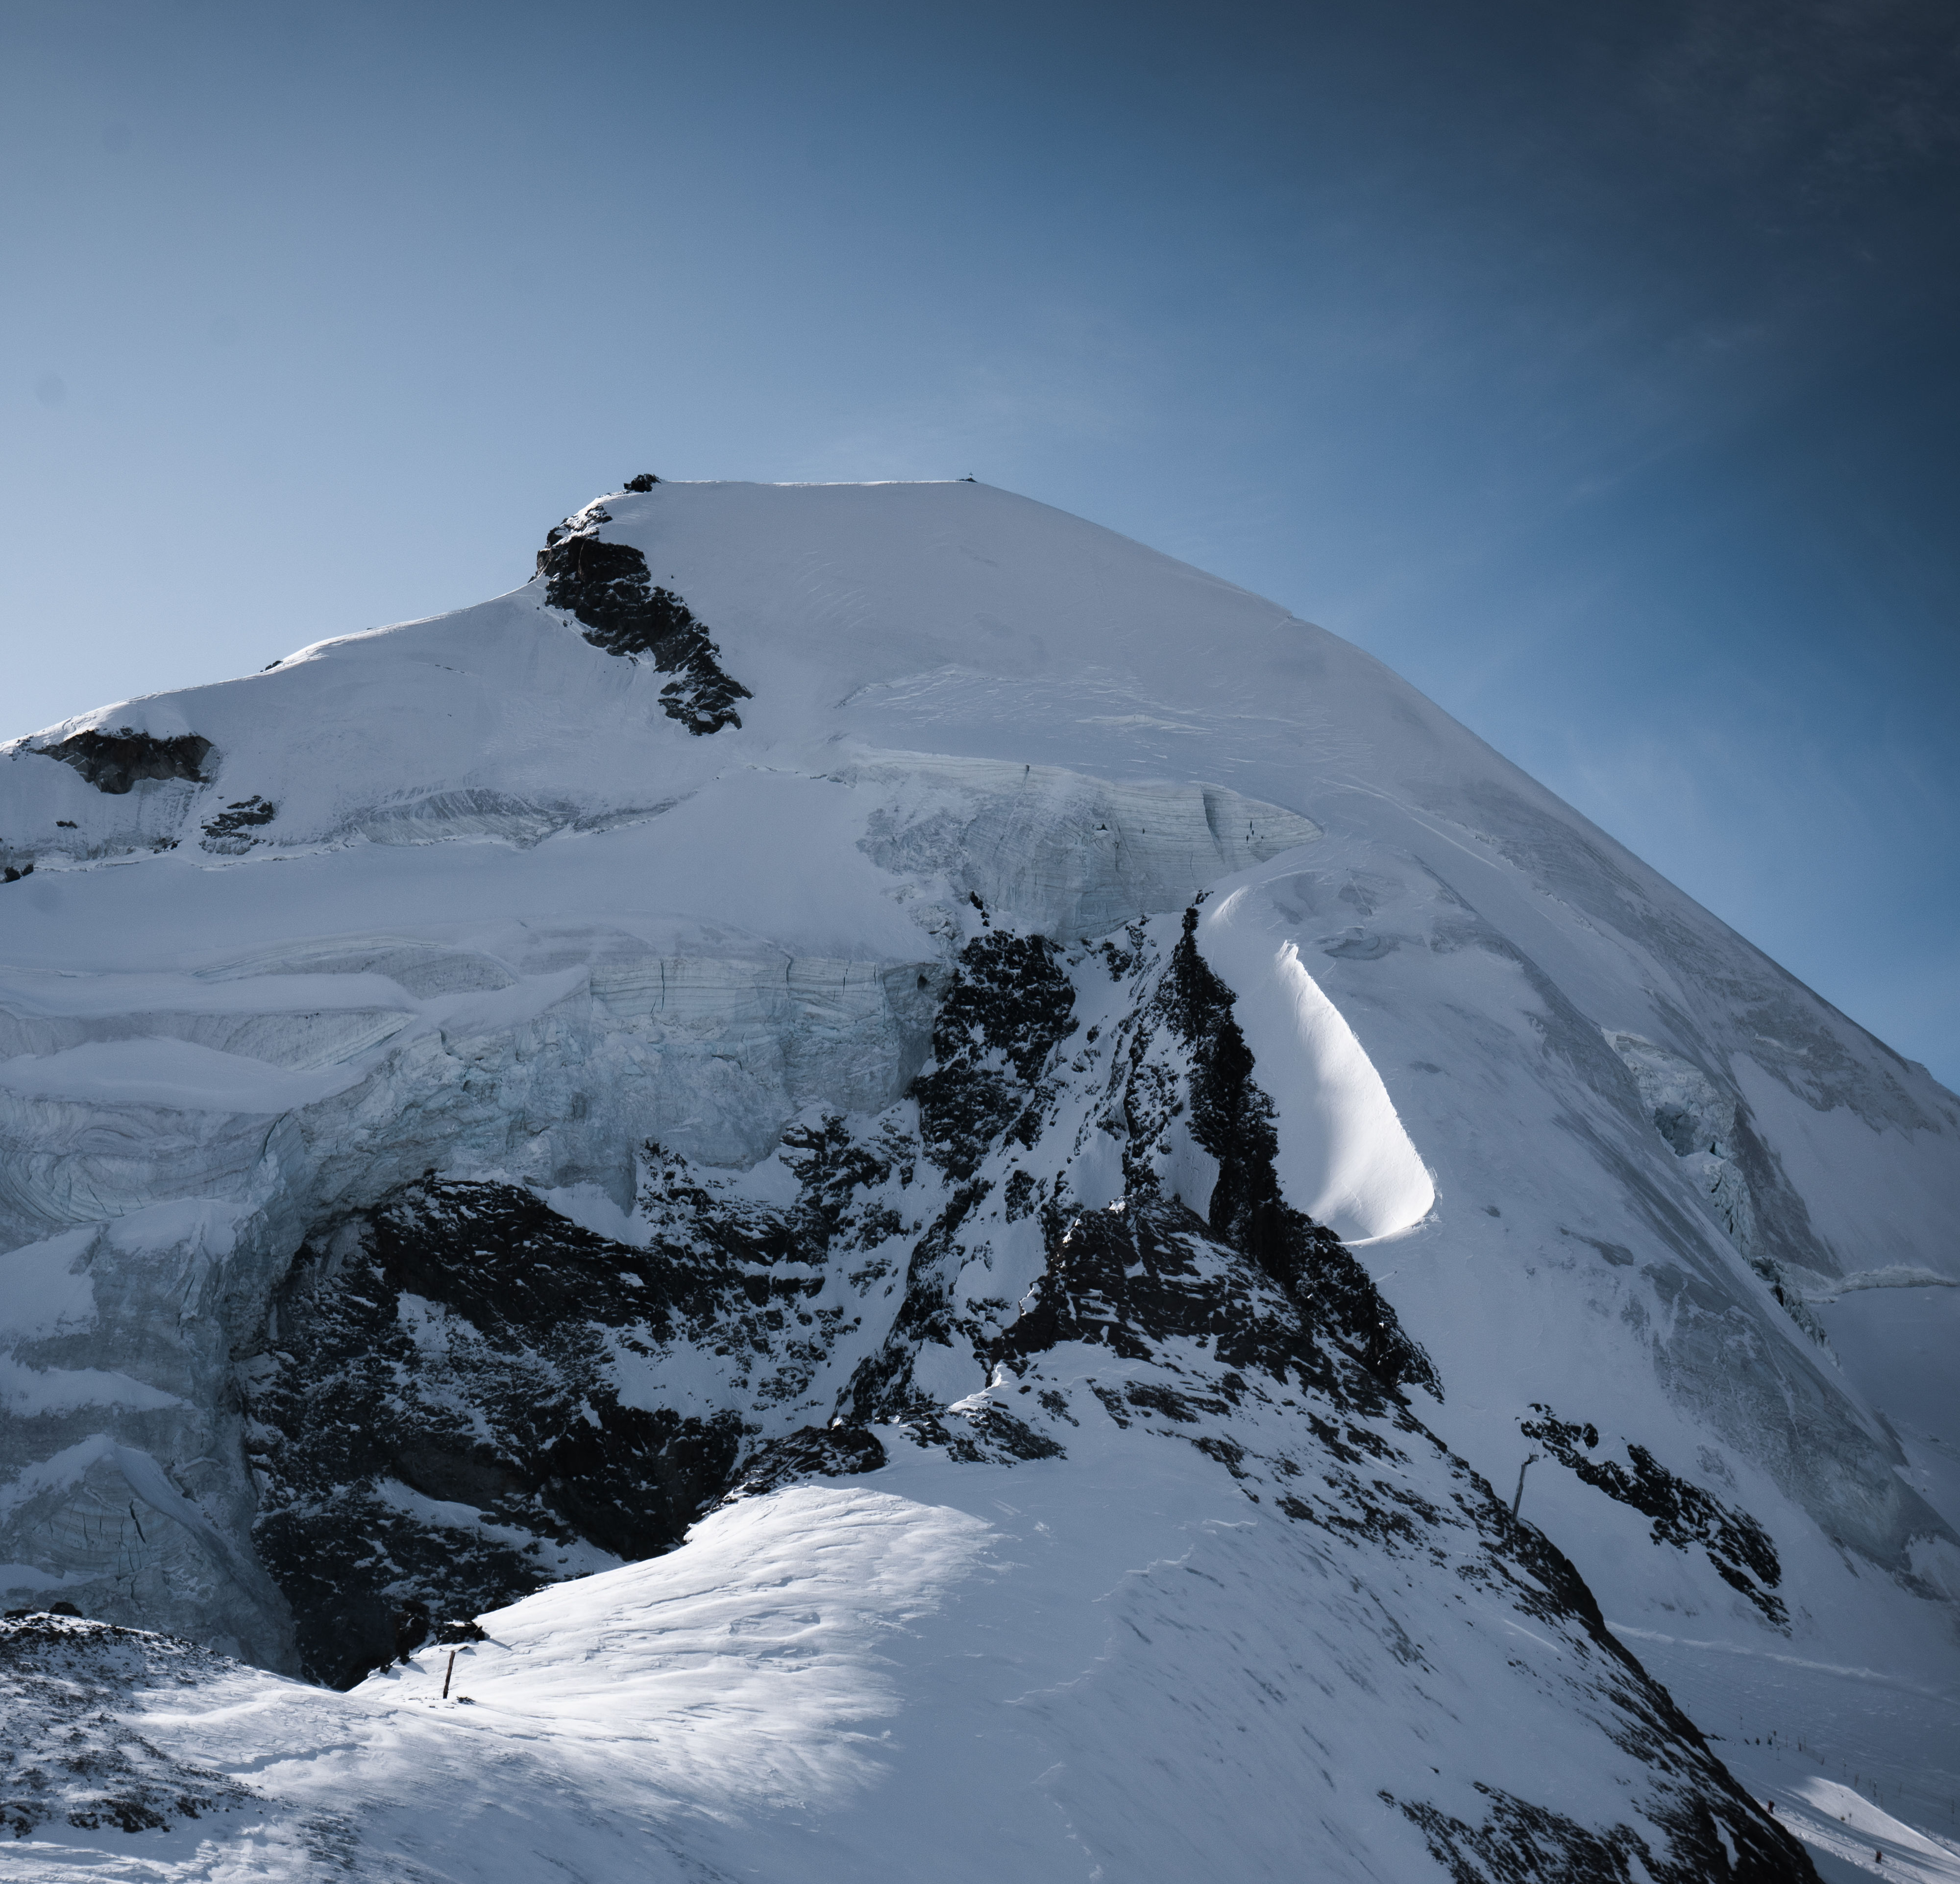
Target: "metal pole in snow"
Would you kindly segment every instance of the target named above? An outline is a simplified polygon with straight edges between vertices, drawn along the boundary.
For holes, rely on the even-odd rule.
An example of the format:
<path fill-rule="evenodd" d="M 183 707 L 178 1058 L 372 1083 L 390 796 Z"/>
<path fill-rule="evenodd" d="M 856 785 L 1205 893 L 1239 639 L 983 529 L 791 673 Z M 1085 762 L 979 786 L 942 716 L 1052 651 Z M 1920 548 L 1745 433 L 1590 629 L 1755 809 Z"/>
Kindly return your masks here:
<path fill-rule="evenodd" d="M 1521 1504 L 1526 1472 L 1530 1463 L 1535 1462 L 1538 1456 L 1533 1454 L 1528 1456 L 1520 1466 L 1517 1486 L 1510 1513 L 1515 1520 L 1517 1516 Z"/>
<path fill-rule="evenodd" d="M 449 1656 L 441 1696 L 444 1700 L 448 1697 L 457 1651 L 453 1648 Z"/>

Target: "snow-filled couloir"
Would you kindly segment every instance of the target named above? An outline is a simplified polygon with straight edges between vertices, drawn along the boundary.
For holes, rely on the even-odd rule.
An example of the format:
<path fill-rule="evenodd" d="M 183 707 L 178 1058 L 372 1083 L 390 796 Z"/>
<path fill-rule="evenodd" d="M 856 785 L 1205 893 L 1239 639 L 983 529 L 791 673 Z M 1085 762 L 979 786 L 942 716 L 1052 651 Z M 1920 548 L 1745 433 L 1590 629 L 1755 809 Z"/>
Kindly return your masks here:
<path fill-rule="evenodd" d="M 1960 1106 L 1364 654 L 1265 601 L 1064 514 L 977 484 L 782 486 L 635 482 L 554 529 L 523 587 L 458 613 L 316 644 L 248 679 L 111 707 L 0 748 L 0 1574 L 5 1869 L 148 1878 L 887 1877 L 1770 1879 L 1849 1865 L 1959 1876 L 1960 1418 L 1946 1360 L 1960 1326 Z"/>

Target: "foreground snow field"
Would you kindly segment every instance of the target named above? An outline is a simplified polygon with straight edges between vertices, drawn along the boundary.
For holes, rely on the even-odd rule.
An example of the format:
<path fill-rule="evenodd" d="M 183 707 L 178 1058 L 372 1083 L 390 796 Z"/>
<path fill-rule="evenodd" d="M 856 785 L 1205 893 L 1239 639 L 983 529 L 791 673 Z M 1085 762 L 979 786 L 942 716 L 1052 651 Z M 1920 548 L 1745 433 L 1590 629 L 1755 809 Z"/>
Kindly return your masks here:
<path fill-rule="evenodd" d="M 113 706 L 0 749 L 0 1593 L 22 1616 L 1 1625 L 0 1873 L 59 1878 L 1478 1878 L 1960 1877 L 1960 1430 L 1948 1332 L 1960 1333 L 1960 1106 L 1362 654 L 1260 600 L 1055 511 L 966 484 L 811 487 L 665 484 L 609 496 L 552 532 L 533 583 L 473 609 L 310 648 L 249 679 Z"/>

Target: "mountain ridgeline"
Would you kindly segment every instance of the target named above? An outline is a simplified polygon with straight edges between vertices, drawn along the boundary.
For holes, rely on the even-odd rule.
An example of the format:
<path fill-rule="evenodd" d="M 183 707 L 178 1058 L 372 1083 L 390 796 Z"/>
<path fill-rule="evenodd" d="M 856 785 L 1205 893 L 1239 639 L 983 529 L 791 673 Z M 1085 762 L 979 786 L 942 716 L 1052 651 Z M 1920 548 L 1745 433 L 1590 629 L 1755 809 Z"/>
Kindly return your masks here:
<path fill-rule="evenodd" d="M 1960 1537 L 1910 1360 L 1858 1346 L 1870 1303 L 1960 1298 L 1943 1229 L 1960 1211 L 1960 1106 L 1360 653 L 1273 606 L 1092 526 L 980 485 L 687 485 L 642 476 L 552 528 L 523 587 L 469 609 L 307 648 L 239 682 L 119 704 L 0 747 L 0 1554 L 2 1817 L 50 1877 L 106 1838 L 154 1838 L 181 1879 L 882 1878 L 1292 1876 L 1580 1884 L 1801 1879 L 1862 1809 L 1770 1774 L 1723 1679 L 1794 1683 L 1786 1737 L 1835 1746 L 1826 1677 L 1849 1666 L 1923 1688 L 1952 1677 Z"/>

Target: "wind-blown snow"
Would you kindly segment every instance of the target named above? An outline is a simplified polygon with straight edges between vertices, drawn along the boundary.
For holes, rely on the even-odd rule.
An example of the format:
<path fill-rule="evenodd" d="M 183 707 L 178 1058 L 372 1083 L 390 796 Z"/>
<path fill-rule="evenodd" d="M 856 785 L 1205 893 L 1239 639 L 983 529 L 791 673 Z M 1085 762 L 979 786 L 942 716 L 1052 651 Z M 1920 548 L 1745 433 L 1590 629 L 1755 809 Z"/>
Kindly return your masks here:
<path fill-rule="evenodd" d="M 1409 1228 L 1424 1217 L 1434 1201 L 1434 1185 L 1400 1121 L 1382 1078 L 1337 1007 L 1326 998 L 1303 962 L 1297 943 L 1285 939 L 1255 885 L 1230 889 L 1205 915 L 1199 929 L 1205 954 L 1238 995 L 1237 1014 L 1280 1109 L 1281 1177 L 1288 1198 L 1347 1240 L 1371 1239 Z"/>
<path fill-rule="evenodd" d="M 1579 1679 L 1574 1644 L 1475 1595 L 1350 1589 L 1335 1564 L 1248 1507 L 1195 1455 L 1144 1470 L 1109 1422 L 1084 1437 L 1084 1466 L 959 1467 L 906 1448 L 877 1482 L 791 1489 L 714 1513 L 672 1555 L 555 1587 L 484 1618 L 487 1641 L 428 1650 L 342 1696 L 237 1669 L 132 1685 L 74 1741 L 84 1785 L 112 1722 L 128 1723 L 157 1753 L 247 1789 L 244 1798 L 190 1825 L 133 1835 L 40 1825 L 0 1851 L 8 1876 L 159 1879 L 330 1876 L 517 1884 L 542 1873 L 582 1879 L 780 1877 L 826 1884 L 877 1876 L 1062 1882 L 1087 1876 L 1402 1878 L 1431 1874 L 1421 1835 L 1376 1794 L 1456 1769 L 1472 1747 L 1499 1784 L 1529 1790 L 1549 1765 L 1562 1771 L 1561 1807 L 1583 1817 L 1621 1810 L 1532 1735 L 1493 1747 L 1485 1698 L 1529 1664 L 1554 1685 Z M 1478 1796 L 1444 1781 L 1446 1804 L 1474 1816 Z"/>

